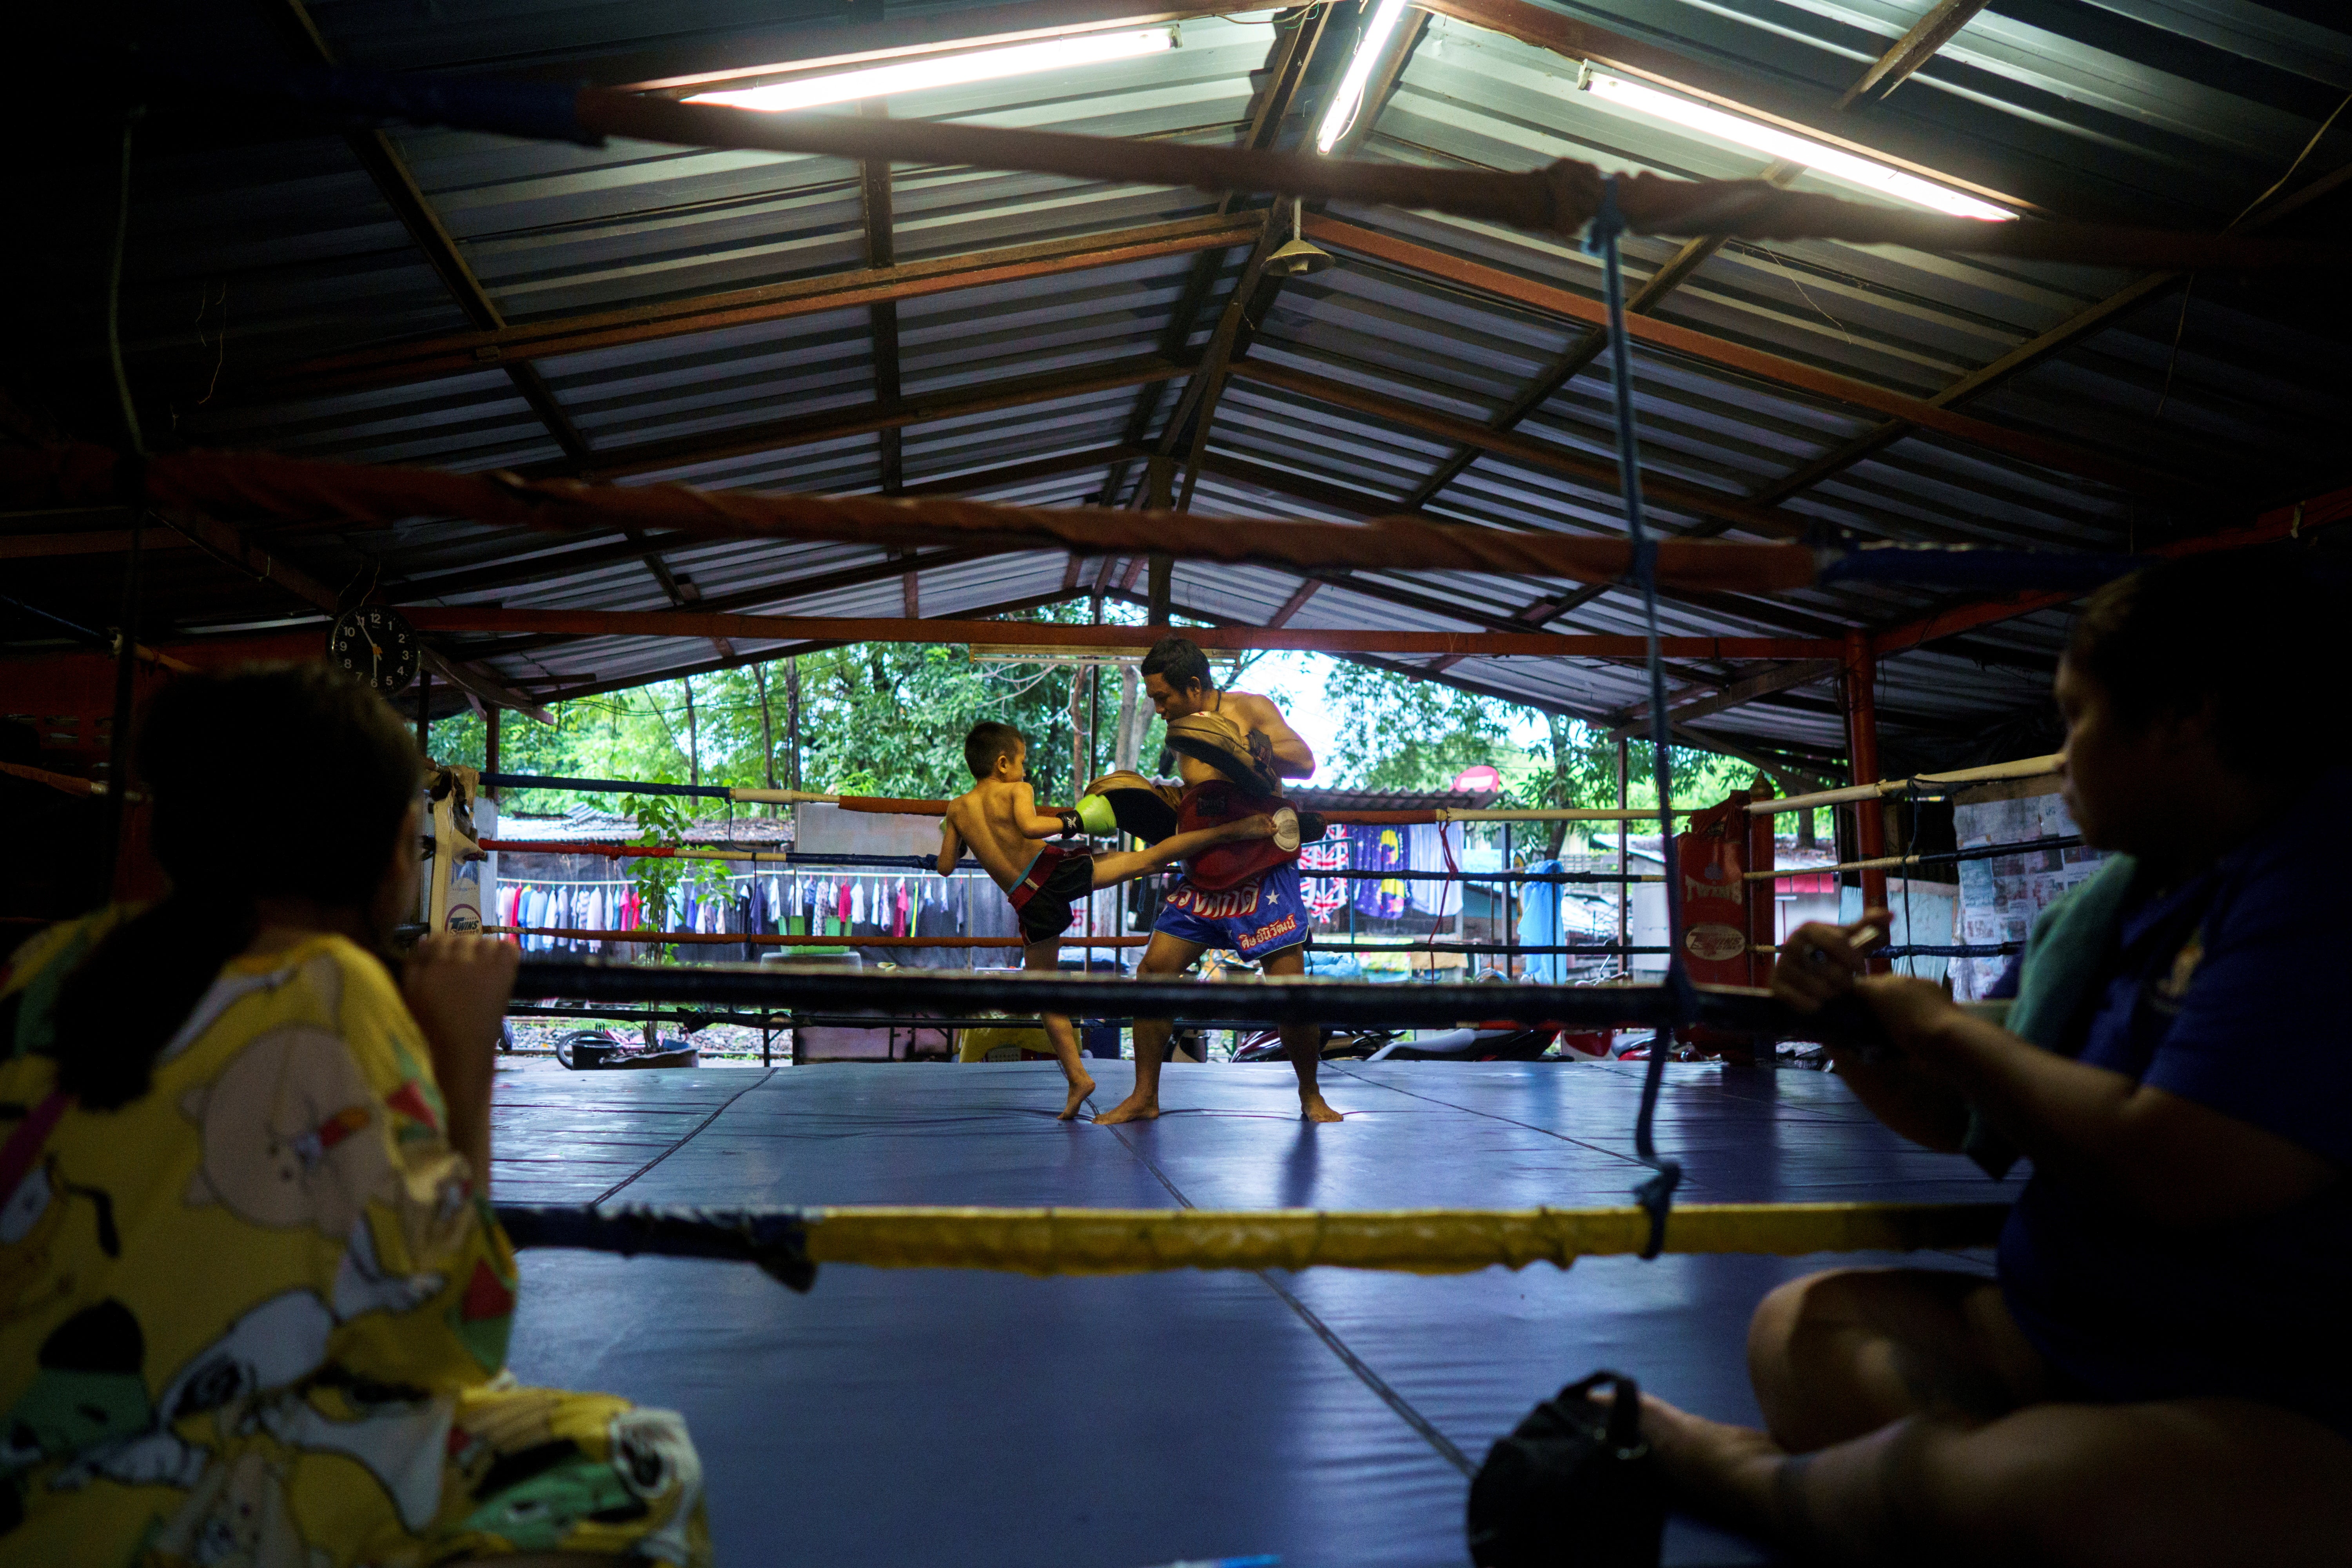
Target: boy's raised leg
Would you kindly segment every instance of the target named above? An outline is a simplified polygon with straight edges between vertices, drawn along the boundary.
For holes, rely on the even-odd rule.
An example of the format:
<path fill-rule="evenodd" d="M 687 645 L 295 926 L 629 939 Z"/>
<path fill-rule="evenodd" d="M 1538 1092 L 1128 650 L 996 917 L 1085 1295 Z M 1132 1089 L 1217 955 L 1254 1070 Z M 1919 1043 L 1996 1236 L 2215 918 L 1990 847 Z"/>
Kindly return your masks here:
<path fill-rule="evenodd" d="M 1272 837 L 1276 825 L 1272 816 L 1258 815 L 1172 837 L 1143 849 L 1095 855 L 1094 887 L 1100 889 L 1158 871 L 1215 845 L 1243 839 Z"/>
<path fill-rule="evenodd" d="M 1045 1012 L 1042 1016 L 1043 1027 L 1068 1082 L 1067 1101 L 1056 1119 L 1073 1121 L 1097 1084 L 1085 1068 L 1073 1023 L 1067 1016 Z M 1055 972 L 1058 968 L 1060 942 L 1057 937 L 1029 944 L 1024 951 L 1024 967 L 1031 971 Z"/>

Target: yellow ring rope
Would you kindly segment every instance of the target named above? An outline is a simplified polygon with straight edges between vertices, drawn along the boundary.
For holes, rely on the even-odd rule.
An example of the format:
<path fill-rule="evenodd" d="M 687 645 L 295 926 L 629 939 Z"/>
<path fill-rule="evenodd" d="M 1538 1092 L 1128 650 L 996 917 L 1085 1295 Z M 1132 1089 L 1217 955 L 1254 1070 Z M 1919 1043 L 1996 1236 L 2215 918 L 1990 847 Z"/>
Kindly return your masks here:
<path fill-rule="evenodd" d="M 1516 1269 L 1544 1260 L 1564 1268 L 1580 1257 L 1639 1254 L 1647 1238 L 1649 1219 L 1643 1209 L 1629 1205 L 1577 1209 L 1333 1211 L 1118 1210 L 1083 1208 L 853 1207 L 803 1210 L 808 1260 L 890 1268 L 961 1268 L 1045 1275 L 1139 1273 L 1180 1268 L 1293 1270 L 1322 1266 L 1436 1274 L 1476 1271 L 1498 1264 Z M 1750 1253 L 1790 1256 L 1819 1252 L 1981 1247 L 1998 1238 L 2007 1204 L 1823 1203 L 1685 1205 L 1675 1209 L 1664 1237 L 1666 1253 Z"/>

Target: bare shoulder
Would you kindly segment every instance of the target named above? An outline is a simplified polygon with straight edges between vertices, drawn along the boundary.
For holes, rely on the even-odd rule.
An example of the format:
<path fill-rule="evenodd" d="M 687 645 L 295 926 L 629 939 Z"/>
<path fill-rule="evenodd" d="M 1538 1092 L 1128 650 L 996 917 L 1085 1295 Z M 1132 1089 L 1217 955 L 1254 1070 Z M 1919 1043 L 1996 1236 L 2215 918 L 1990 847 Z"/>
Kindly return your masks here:
<path fill-rule="evenodd" d="M 1229 691 L 1225 693 L 1224 711 L 1245 730 L 1268 724 L 1286 724 L 1286 721 L 1280 709 L 1265 695 L 1238 691 Z"/>

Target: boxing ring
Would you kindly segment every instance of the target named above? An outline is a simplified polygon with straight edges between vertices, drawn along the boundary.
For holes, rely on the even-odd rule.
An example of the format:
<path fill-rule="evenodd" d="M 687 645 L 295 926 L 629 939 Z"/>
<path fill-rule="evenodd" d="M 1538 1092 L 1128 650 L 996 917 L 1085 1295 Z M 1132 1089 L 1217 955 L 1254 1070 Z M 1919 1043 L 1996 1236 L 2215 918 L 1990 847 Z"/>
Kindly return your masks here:
<path fill-rule="evenodd" d="M 1619 177 L 1579 163 L 1499 175 L 970 126 L 755 114 L 601 89 L 351 71 L 260 74 L 227 88 L 275 105 L 593 144 L 608 134 L 680 145 L 940 162 L 1424 207 L 1584 240 L 1602 259 L 1625 537 L 1585 540 L 1385 519 L 1358 527 L 1274 520 L 1173 529 L 1154 513 L 610 487 L 221 454 L 47 447 L 16 487 L 46 503 L 130 497 L 164 511 L 346 524 L 444 516 L 550 532 L 655 527 L 688 536 L 1156 554 L 1337 569 L 1409 566 L 1632 584 L 1643 601 L 1641 636 L 1514 642 L 1524 654 L 1643 661 L 1660 811 L 1569 814 L 1658 820 L 1672 954 L 1662 986 L 1438 988 L 766 973 L 720 967 L 528 963 L 517 994 L 533 1003 L 827 1007 L 879 1020 L 1026 1002 L 1081 1015 L 1334 1022 L 1507 1016 L 1525 1023 L 1646 1023 L 1660 1041 L 1643 1063 L 1325 1063 L 1344 1127 L 1302 1125 L 1288 1064 L 1169 1065 L 1162 1117 L 1112 1128 L 1053 1119 L 1056 1074 L 1042 1063 L 501 1075 L 494 1092 L 494 1194 L 524 1251 L 510 1367 L 524 1381 L 605 1390 L 686 1414 L 703 1456 L 712 1529 L 727 1562 L 1072 1565 L 1276 1557 L 1293 1566 L 1460 1563 L 1468 1475 L 1533 1400 L 1598 1366 L 1622 1367 L 1668 1399 L 1720 1418 L 1756 1421 L 1740 1349 L 1756 1300 L 1830 1253 L 1985 1271 L 1998 1195 L 1962 1157 L 1921 1152 L 1876 1123 L 1835 1077 L 1668 1061 L 1678 1031 L 1787 1031 L 1755 988 L 1772 955 L 1747 888 L 1771 889 L 1770 820 L 1780 812 L 1936 792 L 1949 777 L 1677 809 L 1663 659 L 1659 587 L 1780 593 L 1840 580 L 2076 593 L 2137 564 L 2103 557 L 1655 538 L 1643 521 L 1621 235 L 1812 237 L 2082 262 L 2305 268 L 2341 260 L 2336 247 L 2035 220 L 1997 225 L 1892 212 L 1749 183 Z M 1119 1274 L 1088 1270 L 1004 1242 L 1046 1204 L 1137 1233 Z M 1748 1543 L 1676 1520 L 1664 1561 L 1714 1565 L 1763 1561 Z M 1858 809 L 1855 861 L 1866 899 L 1888 869 L 1937 858 L 1885 855 L 1874 809 Z M 1739 913 L 1718 942 L 1682 912 L 1702 865 Z M 1349 1226 L 1389 1239 L 1366 1267 L 1294 1268 Z M 1194 1222 L 1245 1234 L 1255 1215 L 1266 1233 L 1211 1257 L 1151 1250 Z M 1553 1234 L 1547 1249 L 1456 1246 L 1479 1229 Z M 1097 1108 L 1128 1090 L 1131 1066 L 1097 1060 Z M 764 636 L 819 624 L 741 616 L 725 635 Z M 891 1237 L 901 1221 L 945 1238 L 919 1256 Z M 877 1206 L 990 1211 L 892 1216 Z M 1857 742 L 1853 777 L 1880 771 Z"/>
<path fill-rule="evenodd" d="M 826 1264 L 805 1296 L 736 1263 L 528 1248 L 511 1366 L 525 1381 L 600 1387 L 687 1414 L 705 1460 L 712 1527 L 726 1561 L 1139 1567 L 1179 1560 L 1275 1553 L 1290 1568 L 1461 1563 L 1465 1472 L 1537 1397 L 1599 1364 L 1623 1367 L 1669 1400 L 1728 1419 L 1756 1418 L 1740 1352 L 1748 1316 L 1767 1289 L 1831 1260 L 1736 1254 L 1603 1257 L 1437 1277 L 1338 1268 L 1080 1277 Z M 1303 1127 L 1287 1065 L 1172 1065 L 1160 1121 L 1109 1129 L 1053 1121 L 1060 1075 L 1047 1064 L 502 1074 L 494 1101 L 496 1197 L 503 1204 L 1068 1205 L 1094 1209 L 1368 1210 L 1620 1204 L 1644 1170 L 1629 1140 L 1641 1078 L 1632 1064 L 1329 1064 L 1325 1086 L 1347 1124 Z M 1923 1152 L 1874 1123 L 1833 1076 L 1673 1064 L 1658 1107 L 1658 1146 L 1685 1164 L 1685 1204 L 1884 1201 L 1978 1203 L 2001 1194 L 1960 1157 Z M 1765 1562 L 1748 1544 L 1680 1519 L 1669 1526 L 1665 1562 L 1686 1565 Z M 1096 1062 L 1098 1108 L 1126 1093 L 1129 1063 Z M 1987 1269 L 1981 1252 L 1906 1253 L 1912 1265 Z"/>

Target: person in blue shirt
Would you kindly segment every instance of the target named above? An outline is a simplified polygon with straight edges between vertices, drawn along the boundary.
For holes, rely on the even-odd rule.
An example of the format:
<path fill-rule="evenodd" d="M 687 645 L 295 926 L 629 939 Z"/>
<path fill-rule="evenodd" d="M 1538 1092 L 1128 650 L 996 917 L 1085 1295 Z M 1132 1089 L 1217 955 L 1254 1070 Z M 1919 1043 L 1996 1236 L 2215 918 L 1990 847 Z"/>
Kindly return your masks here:
<path fill-rule="evenodd" d="M 1874 1018 L 1877 1051 L 1832 1042 L 1840 1072 L 1882 1121 L 1927 1147 L 1976 1152 L 1998 1142 L 2031 1159 L 2032 1173 L 2003 1231 L 1995 1279 L 1951 1268 L 1841 1269 L 1796 1280 L 1768 1295 L 1750 1323 L 1748 1358 L 1767 1430 L 1731 1427 L 1648 1401 L 1643 1429 L 1682 1504 L 1773 1542 L 1809 1563 L 2289 1565 L 2352 1560 L 2352 907 L 2336 885 L 2337 816 L 2352 800 L 2340 715 L 2345 659 L 2332 642 L 2333 605 L 2310 574 L 2277 559 L 2210 557 L 2155 567 L 2102 589 L 2085 605 L 2056 676 L 2064 795 L 2086 842 L 2116 853 L 2096 879 L 2046 911 L 2029 951 L 2021 989 L 2038 1001 L 2037 1043 L 1958 1007 L 1930 981 L 1865 972 L 1854 928 L 1802 927 L 1775 973 L 1774 992 L 1806 1014 L 1850 994 Z"/>

